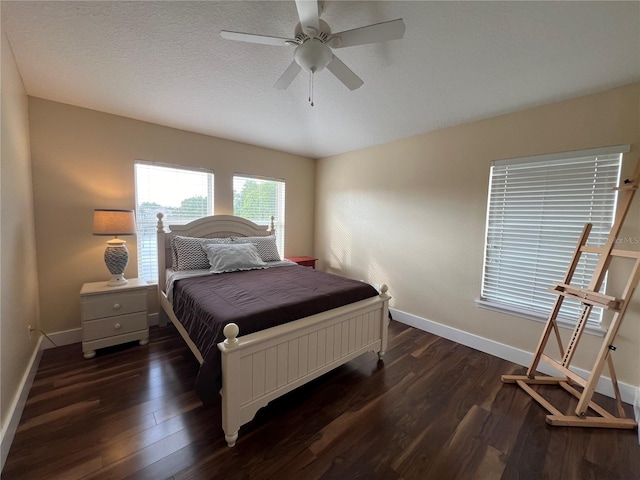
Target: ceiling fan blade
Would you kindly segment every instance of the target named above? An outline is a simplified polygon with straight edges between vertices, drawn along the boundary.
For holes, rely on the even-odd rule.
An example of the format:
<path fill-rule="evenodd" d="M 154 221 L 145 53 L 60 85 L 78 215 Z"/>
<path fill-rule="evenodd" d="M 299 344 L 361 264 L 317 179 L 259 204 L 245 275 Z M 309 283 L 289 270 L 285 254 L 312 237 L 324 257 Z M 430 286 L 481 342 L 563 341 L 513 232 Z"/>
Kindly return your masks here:
<path fill-rule="evenodd" d="M 296 5 L 300 22 L 300 24 L 306 33 L 307 27 L 311 27 L 317 31 L 319 31 L 319 12 L 317 0 L 296 0 Z"/>
<path fill-rule="evenodd" d="M 334 48 L 340 48 L 381 42 L 403 38 L 405 31 L 405 25 L 402 19 L 397 19 L 390 21 L 384 22 L 354 29 L 336 33 L 331 36 L 330 42 L 333 40 L 331 46 Z M 339 38 L 339 42 L 334 41 Z"/>
<path fill-rule="evenodd" d="M 222 30 L 220 33 L 221 37 L 226 39 L 231 40 L 268 45 L 281 46 L 287 46 L 289 42 L 296 42 L 290 39 L 278 37 L 245 33 L 228 31 Z"/>
<path fill-rule="evenodd" d="M 274 88 L 283 90 L 287 88 L 301 70 L 301 68 L 294 60 L 277 81 L 274 85 Z"/>
<path fill-rule="evenodd" d="M 345 86 L 351 90 L 354 90 L 362 86 L 364 82 L 338 58 L 333 54 L 332 60 L 327 64 L 326 68 L 334 74 Z"/>

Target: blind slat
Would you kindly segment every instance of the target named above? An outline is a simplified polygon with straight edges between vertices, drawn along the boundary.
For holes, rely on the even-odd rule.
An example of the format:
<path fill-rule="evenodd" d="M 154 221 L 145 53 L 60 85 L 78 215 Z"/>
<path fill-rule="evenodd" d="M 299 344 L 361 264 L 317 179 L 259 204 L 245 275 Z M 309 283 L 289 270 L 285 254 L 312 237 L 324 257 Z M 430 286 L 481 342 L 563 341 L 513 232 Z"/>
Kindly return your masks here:
<path fill-rule="evenodd" d="M 149 281 L 158 281 L 156 215 L 160 211 L 165 215 L 164 224 L 184 224 L 205 216 L 213 215 L 213 172 L 201 169 L 191 169 L 180 167 L 155 164 L 151 162 L 136 161 L 135 166 L 136 202 L 136 214 L 138 225 L 138 276 Z"/>
<path fill-rule="evenodd" d="M 268 225 L 272 216 L 274 217 L 274 223 L 276 231 L 276 245 L 281 258 L 284 258 L 285 232 L 285 184 L 283 180 L 265 178 L 236 174 L 233 180 L 234 210 L 234 215 L 242 217 L 261 225 Z"/>
<path fill-rule="evenodd" d="M 568 154 L 562 154 L 562 158 L 536 157 L 498 162 L 492 164 L 488 202 L 482 298 L 509 306 L 538 313 L 548 314 L 557 296 L 547 291 L 555 282 L 563 279 L 580 234 L 585 223 L 593 223 L 589 244 L 602 245 L 606 240 L 615 215 L 616 196 L 613 188 L 618 184 L 623 149 L 618 153 L 586 155 L 583 150 L 577 158 L 568 158 Z M 598 255 L 583 254 L 572 280 L 573 285 L 584 288 L 588 286 L 598 261 Z M 565 300 L 559 315 L 564 321 L 575 322 L 580 312 L 580 303 Z M 600 325 L 602 309 L 594 309 L 589 322 Z"/>

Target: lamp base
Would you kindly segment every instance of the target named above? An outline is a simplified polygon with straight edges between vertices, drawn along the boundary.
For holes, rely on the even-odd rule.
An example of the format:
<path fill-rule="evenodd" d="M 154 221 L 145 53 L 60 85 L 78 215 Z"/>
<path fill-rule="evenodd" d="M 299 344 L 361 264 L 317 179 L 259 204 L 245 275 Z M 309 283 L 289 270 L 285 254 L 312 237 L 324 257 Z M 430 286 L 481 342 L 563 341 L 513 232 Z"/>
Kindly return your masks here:
<path fill-rule="evenodd" d="M 106 285 L 114 287 L 126 285 L 128 282 L 124 277 L 124 271 L 128 263 L 129 257 L 128 249 L 126 247 L 126 242 L 117 238 L 115 238 L 107 242 L 108 245 L 105 251 L 104 258 L 106 265 L 111 274 L 111 278 Z"/>
<path fill-rule="evenodd" d="M 125 279 L 123 274 L 112 274 L 112 275 L 111 279 L 107 282 L 107 286 L 111 286 L 114 287 L 119 286 L 123 286 L 128 284 L 128 281 Z"/>

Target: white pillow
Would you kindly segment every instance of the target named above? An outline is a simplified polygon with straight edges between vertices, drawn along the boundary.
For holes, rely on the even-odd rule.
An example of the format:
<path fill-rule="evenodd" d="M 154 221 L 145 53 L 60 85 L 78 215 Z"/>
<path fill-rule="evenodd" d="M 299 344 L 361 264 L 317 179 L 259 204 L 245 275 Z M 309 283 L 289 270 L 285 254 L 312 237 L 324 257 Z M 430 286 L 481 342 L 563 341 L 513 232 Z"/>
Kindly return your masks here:
<path fill-rule="evenodd" d="M 272 235 L 267 236 L 237 237 L 232 237 L 232 243 L 237 244 L 246 244 L 251 243 L 256 245 L 258 253 L 263 261 L 267 262 L 276 261 L 280 261 L 281 259 L 278 252 L 276 244 L 276 237 Z"/>
<path fill-rule="evenodd" d="M 205 252 L 209 261 L 211 273 L 220 273 L 247 270 L 268 268 L 268 265 L 260 258 L 255 244 L 209 244 L 202 247 Z"/>

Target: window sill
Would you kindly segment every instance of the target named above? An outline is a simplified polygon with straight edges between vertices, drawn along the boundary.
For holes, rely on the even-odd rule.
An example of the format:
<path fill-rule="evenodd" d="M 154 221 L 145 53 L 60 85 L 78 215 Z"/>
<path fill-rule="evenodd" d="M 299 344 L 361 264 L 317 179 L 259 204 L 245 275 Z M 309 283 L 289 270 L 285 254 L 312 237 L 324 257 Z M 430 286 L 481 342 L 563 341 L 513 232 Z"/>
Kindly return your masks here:
<path fill-rule="evenodd" d="M 513 307 L 509 307 L 485 300 L 476 298 L 475 303 L 477 307 L 501 313 L 515 316 L 543 323 L 547 323 L 547 318 L 542 316 L 523 311 Z M 584 330 L 586 334 L 603 337 L 607 331 L 600 326 L 590 325 L 588 323 Z M 575 324 L 560 319 L 556 319 L 558 326 L 572 330 L 575 328 Z"/>

